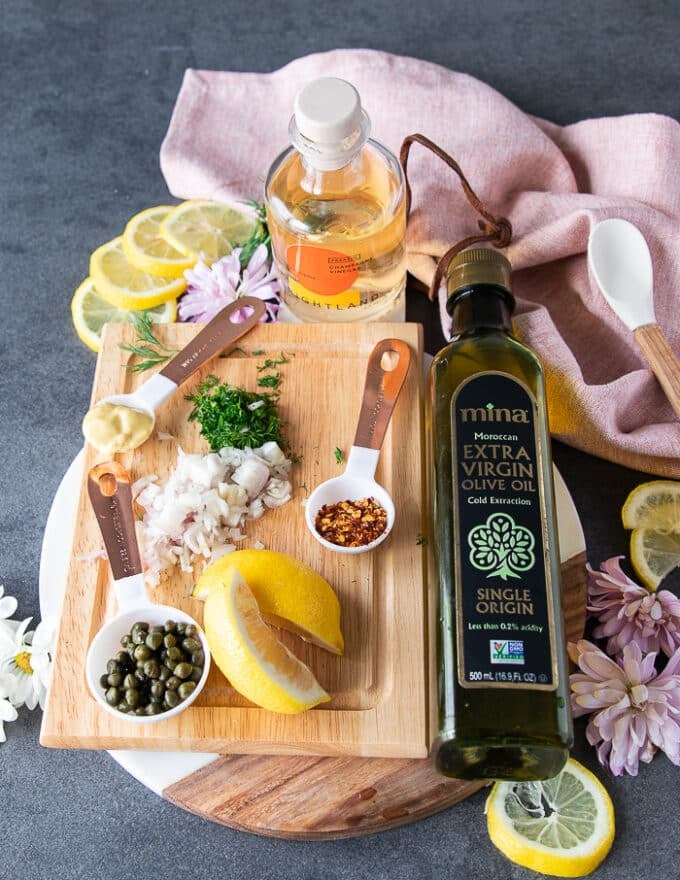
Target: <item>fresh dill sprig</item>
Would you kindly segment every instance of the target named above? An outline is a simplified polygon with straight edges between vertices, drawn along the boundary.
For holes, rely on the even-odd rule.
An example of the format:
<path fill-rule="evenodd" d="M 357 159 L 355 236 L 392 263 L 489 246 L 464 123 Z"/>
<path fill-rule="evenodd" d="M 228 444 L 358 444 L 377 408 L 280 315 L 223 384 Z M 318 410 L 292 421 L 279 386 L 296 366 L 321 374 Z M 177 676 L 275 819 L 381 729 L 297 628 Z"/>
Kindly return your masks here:
<path fill-rule="evenodd" d="M 168 361 L 178 350 L 164 345 L 154 334 L 152 328 L 152 317 L 148 311 L 143 311 L 132 314 L 132 323 L 138 339 L 134 344 L 119 343 L 120 348 L 133 354 L 140 360 L 136 363 L 128 363 L 125 368 L 130 372 L 142 372 Z"/>
<path fill-rule="evenodd" d="M 248 239 L 241 245 L 240 262 L 243 267 L 247 266 L 255 251 L 261 244 L 265 244 L 271 256 L 271 238 L 268 227 L 266 216 L 266 211 L 264 205 L 252 200 L 245 201 L 254 211 L 257 217 L 257 221 Z"/>
<path fill-rule="evenodd" d="M 289 358 L 283 351 L 278 358 L 267 358 L 262 364 L 257 366 L 257 371 L 261 372 L 268 369 L 273 369 L 279 365 L 289 363 Z"/>

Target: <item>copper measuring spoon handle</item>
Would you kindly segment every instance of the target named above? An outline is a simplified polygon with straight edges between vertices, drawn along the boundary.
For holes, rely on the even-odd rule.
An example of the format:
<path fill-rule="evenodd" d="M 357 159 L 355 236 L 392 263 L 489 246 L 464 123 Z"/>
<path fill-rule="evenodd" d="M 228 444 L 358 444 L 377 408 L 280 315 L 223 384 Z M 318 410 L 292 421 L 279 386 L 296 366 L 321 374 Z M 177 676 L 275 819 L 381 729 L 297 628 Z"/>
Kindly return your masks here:
<path fill-rule="evenodd" d="M 377 450 L 381 448 L 393 410 L 409 369 L 411 354 L 408 344 L 401 339 L 387 338 L 376 344 L 369 357 L 366 374 L 362 403 L 353 444 L 354 446 Z"/>
<path fill-rule="evenodd" d="M 242 297 L 225 307 L 196 335 L 192 341 L 161 370 L 160 374 L 179 386 L 197 370 L 215 355 L 234 343 L 253 328 L 265 314 L 266 307 L 262 301 L 254 297 Z M 252 313 L 240 323 L 236 323 L 231 320 L 233 314 L 245 308 L 252 309 Z"/>
<path fill-rule="evenodd" d="M 89 471 L 87 485 L 89 497 L 99 525 L 115 582 L 142 573 L 142 564 L 136 534 L 130 477 L 123 467 L 113 460 L 93 466 Z"/>

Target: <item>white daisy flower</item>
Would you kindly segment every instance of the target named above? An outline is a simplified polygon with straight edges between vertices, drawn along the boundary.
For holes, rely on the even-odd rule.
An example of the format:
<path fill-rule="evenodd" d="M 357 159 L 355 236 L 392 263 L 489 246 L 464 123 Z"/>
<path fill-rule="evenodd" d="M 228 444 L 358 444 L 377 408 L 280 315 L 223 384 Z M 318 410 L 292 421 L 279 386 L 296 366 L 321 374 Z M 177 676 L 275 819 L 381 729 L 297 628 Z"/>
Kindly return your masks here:
<path fill-rule="evenodd" d="M 17 719 L 18 715 L 17 711 L 12 701 L 14 694 L 15 679 L 12 675 L 6 674 L 0 674 L 0 743 L 7 741 L 4 729 L 4 723 L 13 721 Z"/>
<path fill-rule="evenodd" d="M 18 627 L 11 640 L 0 636 L 0 674 L 9 674 L 14 678 L 15 684 L 12 700 L 13 704 L 18 707 L 25 705 L 32 710 L 38 705 L 44 708 L 56 638 L 57 623 L 55 618 L 49 618 L 41 622 L 34 631 L 26 632 L 32 618 L 27 618 Z"/>

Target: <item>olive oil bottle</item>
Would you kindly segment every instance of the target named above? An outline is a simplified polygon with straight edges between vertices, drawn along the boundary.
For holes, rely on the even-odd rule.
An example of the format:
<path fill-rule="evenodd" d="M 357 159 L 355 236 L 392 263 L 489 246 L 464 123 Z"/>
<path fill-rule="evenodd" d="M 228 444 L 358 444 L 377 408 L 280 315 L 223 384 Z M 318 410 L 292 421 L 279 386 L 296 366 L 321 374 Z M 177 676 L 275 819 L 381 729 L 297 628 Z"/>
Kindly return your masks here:
<path fill-rule="evenodd" d="M 439 734 L 434 746 L 434 765 L 446 776 L 468 779 L 528 780 L 554 777 L 566 762 L 572 738 L 565 638 L 560 596 L 560 568 L 543 370 L 535 354 L 512 335 L 511 265 L 497 250 L 477 249 L 462 252 L 448 265 L 448 310 L 453 322 L 453 340 L 434 357 L 429 380 L 429 428 L 431 444 L 432 544 L 439 602 L 437 661 L 438 675 Z"/>

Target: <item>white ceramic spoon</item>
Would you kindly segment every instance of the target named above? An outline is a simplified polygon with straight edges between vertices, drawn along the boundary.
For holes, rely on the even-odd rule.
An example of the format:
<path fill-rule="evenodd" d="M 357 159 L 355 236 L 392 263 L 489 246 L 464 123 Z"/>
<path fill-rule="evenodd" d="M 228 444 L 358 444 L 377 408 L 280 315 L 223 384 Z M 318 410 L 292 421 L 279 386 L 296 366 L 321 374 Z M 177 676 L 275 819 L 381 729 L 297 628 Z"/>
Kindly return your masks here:
<path fill-rule="evenodd" d="M 650 252 L 642 233 L 631 223 L 622 219 L 608 219 L 595 225 L 591 231 L 588 246 L 588 260 L 589 266 L 608 304 L 633 333 L 637 343 L 664 391 L 676 414 L 680 417 L 680 364 L 656 321 L 653 302 L 653 270 Z"/>
<path fill-rule="evenodd" d="M 110 461 L 93 466 L 88 475 L 88 494 L 103 537 L 113 578 L 113 585 L 118 605 L 118 613 L 101 627 L 92 640 L 86 658 L 86 679 L 91 693 L 102 708 L 119 719 L 137 724 L 147 724 L 165 720 L 181 712 L 194 702 L 205 685 L 210 667 L 210 652 L 206 637 L 198 623 L 188 614 L 173 606 L 153 604 L 148 600 L 136 534 L 131 489 L 128 473 L 116 462 Z M 107 703 L 100 678 L 106 671 L 107 664 L 121 649 L 120 641 L 136 621 L 143 621 L 151 625 L 162 625 L 168 620 L 194 625 L 203 649 L 204 657 L 203 673 L 192 693 L 175 707 L 155 715 L 124 714 Z"/>
<path fill-rule="evenodd" d="M 388 338 L 378 342 L 369 356 L 362 403 L 355 435 L 344 473 L 317 486 L 306 501 L 305 514 L 307 526 L 316 539 L 326 548 L 341 553 L 354 554 L 372 550 L 385 540 L 393 528 L 395 517 L 394 503 L 388 491 L 375 480 L 375 473 L 382 445 L 395 403 L 407 375 L 410 361 L 410 348 L 403 340 Z M 346 500 L 355 501 L 372 496 L 388 515 L 385 530 L 373 542 L 352 547 L 332 543 L 321 536 L 316 527 L 316 515 L 322 507 Z"/>
<path fill-rule="evenodd" d="M 155 422 L 155 410 L 175 392 L 179 386 L 215 355 L 230 347 L 256 325 L 265 313 L 265 303 L 254 297 L 242 297 L 225 307 L 176 355 L 157 373 L 132 392 L 109 396 L 98 402 L 85 418 L 83 431 L 90 443 L 97 445 L 87 429 L 87 417 L 101 404 L 111 404 L 147 414 L 151 419 L 146 435 L 135 441 L 119 443 L 114 447 L 100 449 L 109 454 L 130 451 L 138 446 L 151 435 Z M 250 310 L 250 314 L 241 322 L 234 321 L 235 314 L 245 308 Z"/>

